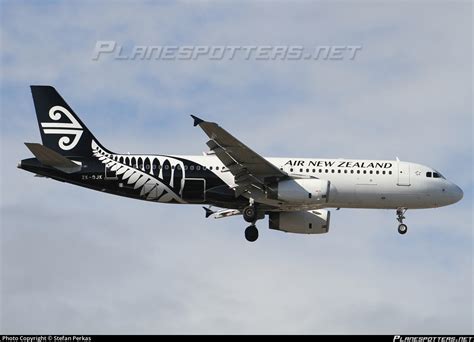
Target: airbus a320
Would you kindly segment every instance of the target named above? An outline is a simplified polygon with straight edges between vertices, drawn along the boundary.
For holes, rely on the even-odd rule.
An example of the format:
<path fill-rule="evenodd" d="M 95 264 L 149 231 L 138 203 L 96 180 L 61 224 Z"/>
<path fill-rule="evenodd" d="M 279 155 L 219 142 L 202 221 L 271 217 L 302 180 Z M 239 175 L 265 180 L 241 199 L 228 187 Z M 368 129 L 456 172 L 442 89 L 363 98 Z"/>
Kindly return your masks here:
<path fill-rule="evenodd" d="M 98 141 L 54 88 L 50 86 L 30 86 L 43 143 L 24 143 L 35 157 L 22 160 L 17 167 L 37 175 L 111 194 L 160 203 L 191 204 L 203 204 L 206 217 L 223 218 L 240 214 L 249 225 L 245 230 L 245 236 L 248 241 L 256 241 L 258 237 L 256 222 L 268 216 L 270 229 L 292 233 L 313 234 L 328 233 L 330 225 L 330 208 L 354 208 L 391 209 L 395 211 L 400 235 L 407 233 L 407 226 L 404 222 L 406 209 L 434 208 L 457 203 L 463 196 L 462 190 L 433 168 L 416 163 L 393 160 L 371 160 L 300 158 L 266 158 L 255 152 L 214 122 L 209 122 L 192 115 L 194 126 L 200 127 L 208 137 L 209 152 L 196 156 L 161 154 L 157 155 L 116 153 L 106 148 Z"/>

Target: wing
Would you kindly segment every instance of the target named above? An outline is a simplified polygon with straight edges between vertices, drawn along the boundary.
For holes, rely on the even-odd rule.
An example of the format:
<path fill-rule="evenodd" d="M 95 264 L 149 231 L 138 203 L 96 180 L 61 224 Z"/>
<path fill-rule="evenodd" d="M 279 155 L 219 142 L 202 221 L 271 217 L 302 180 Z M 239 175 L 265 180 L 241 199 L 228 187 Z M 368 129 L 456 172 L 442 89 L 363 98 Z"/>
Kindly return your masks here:
<path fill-rule="evenodd" d="M 266 194 L 272 190 L 268 185 L 289 176 L 284 172 L 245 145 L 217 124 L 212 122 L 208 122 L 191 115 L 194 120 L 194 126 L 198 126 L 207 134 L 210 139 L 207 143 L 209 147 L 230 172 L 234 175 L 236 197 L 247 191 L 260 191 Z"/>

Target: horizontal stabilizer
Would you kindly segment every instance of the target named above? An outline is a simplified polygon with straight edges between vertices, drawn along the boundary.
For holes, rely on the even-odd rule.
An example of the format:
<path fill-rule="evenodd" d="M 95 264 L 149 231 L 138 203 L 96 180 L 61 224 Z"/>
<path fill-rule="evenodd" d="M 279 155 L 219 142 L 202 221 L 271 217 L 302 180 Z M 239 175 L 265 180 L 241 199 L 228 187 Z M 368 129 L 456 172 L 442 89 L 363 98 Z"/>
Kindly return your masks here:
<path fill-rule="evenodd" d="M 225 209 L 217 211 L 214 211 L 209 208 L 203 207 L 203 208 L 205 211 L 206 218 L 211 217 L 215 218 L 215 219 L 228 217 L 230 216 L 241 215 L 241 213 L 239 210 L 233 209 Z"/>
<path fill-rule="evenodd" d="M 61 171 L 68 173 L 72 173 L 81 170 L 81 165 L 65 157 L 51 149 L 44 146 L 38 143 L 25 143 L 26 146 L 41 163 L 47 166 L 53 167 Z"/>

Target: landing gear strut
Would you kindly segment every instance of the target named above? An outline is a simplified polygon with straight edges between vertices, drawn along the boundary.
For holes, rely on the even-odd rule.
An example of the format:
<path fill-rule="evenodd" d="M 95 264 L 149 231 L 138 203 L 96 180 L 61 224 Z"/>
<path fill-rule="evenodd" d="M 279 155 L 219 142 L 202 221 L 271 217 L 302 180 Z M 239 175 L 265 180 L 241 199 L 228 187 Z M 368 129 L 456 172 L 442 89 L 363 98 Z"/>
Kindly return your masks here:
<path fill-rule="evenodd" d="M 407 230 L 407 225 L 403 223 L 403 221 L 405 218 L 405 216 L 404 215 L 407 209 L 405 208 L 398 208 L 396 212 L 397 216 L 397 220 L 400 224 L 399 223 L 398 230 L 399 234 L 406 234 Z"/>

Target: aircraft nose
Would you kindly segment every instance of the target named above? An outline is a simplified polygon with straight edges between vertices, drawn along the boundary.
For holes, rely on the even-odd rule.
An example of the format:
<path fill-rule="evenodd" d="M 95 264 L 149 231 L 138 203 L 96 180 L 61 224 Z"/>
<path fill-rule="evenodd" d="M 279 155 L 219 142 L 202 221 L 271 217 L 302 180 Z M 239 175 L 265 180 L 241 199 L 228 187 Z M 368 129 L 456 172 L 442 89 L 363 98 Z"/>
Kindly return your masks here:
<path fill-rule="evenodd" d="M 451 190 L 452 200 L 453 198 L 453 203 L 455 203 L 459 201 L 463 198 L 463 193 L 462 189 L 458 186 L 454 184 L 453 185 Z"/>

